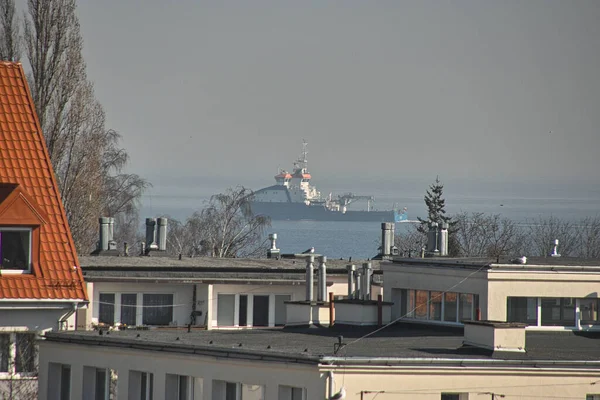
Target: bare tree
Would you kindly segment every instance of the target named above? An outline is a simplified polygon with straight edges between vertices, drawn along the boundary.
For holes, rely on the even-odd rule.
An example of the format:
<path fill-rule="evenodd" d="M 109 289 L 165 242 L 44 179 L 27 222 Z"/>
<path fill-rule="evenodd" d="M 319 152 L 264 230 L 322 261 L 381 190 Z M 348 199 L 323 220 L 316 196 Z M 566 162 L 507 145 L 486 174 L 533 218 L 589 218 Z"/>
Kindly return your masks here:
<path fill-rule="evenodd" d="M 405 232 L 396 234 L 394 240 L 394 244 L 397 248 L 400 255 L 405 256 L 417 256 L 423 247 L 426 246 L 427 236 L 419 231 L 417 224 L 411 224 Z"/>
<path fill-rule="evenodd" d="M 543 218 L 541 217 L 535 220 L 531 220 L 527 221 L 528 227 L 528 235 L 529 239 L 528 244 L 531 253 L 538 256 L 547 256 L 551 254 L 554 245 L 554 241 L 558 239 L 560 243 L 560 247 L 559 251 L 562 256 L 571 256 L 576 255 L 577 246 L 579 242 L 576 225 L 571 222 L 554 217 Z"/>
<path fill-rule="evenodd" d="M 138 224 L 139 199 L 149 183 L 137 175 L 123 173 L 128 160 L 127 152 L 119 146 L 120 134 L 105 128 L 105 112 L 95 97 L 93 85 L 87 78 L 86 67 L 82 52 L 83 46 L 75 0 L 27 0 L 28 7 L 24 17 L 24 40 L 31 70 L 29 79 L 33 98 L 46 141 L 71 229 L 78 251 L 86 252 L 92 249 L 96 238 L 96 218 L 101 215 L 113 216 L 129 226 Z"/>
<path fill-rule="evenodd" d="M 600 217 L 596 216 L 597 217 L 589 217 L 582 220 L 580 222 L 577 226 L 578 234 L 578 246 L 575 255 L 586 258 L 600 258 Z"/>
<path fill-rule="evenodd" d="M 214 195 L 202 210 L 196 212 L 188 218 L 184 224 L 176 220 L 171 219 L 167 243 L 170 254 L 192 257 L 197 256 L 228 257 L 254 257 L 260 254 L 266 254 L 267 242 L 263 235 L 265 227 L 270 226 L 270 218 L 263 216 L 254 215 L 251 209 L 250 204 L 253 194 L 251 190 L 243 187 L 229 189 L 224 193 Z"/>
<path fill-rule="evenodd" d="M 507 218 L 502 218 L 499 214 L 489 215 L 482 213 L 470 213 L 463 212 L 453 217 L 456 231 L 455 236 L 460 248 L 460 252 L 461 256 L 470 257 L 494 257 L 519 255 L 525 250 L 524 246 L 526 237 L 525 232 L 513 221 Z"/>
<path fill-rule="evenodd" d="M 20 30 L 19 21 L 16 14 L 15 0 L 0 0 L 0 58 L 3 60 L 10 60 L 14 61 L 19 60 L 21 55 L 20 38 Z"/>

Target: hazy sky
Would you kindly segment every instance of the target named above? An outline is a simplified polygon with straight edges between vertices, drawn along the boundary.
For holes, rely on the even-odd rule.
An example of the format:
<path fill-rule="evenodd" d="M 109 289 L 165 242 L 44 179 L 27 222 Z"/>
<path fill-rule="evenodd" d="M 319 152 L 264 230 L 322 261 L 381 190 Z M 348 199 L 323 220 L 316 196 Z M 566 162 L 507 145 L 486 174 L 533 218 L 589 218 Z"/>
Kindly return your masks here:
<path fill-rule="evenodd" d="M 238 183 L 257 189 L 271 184 L 278 167 L 289 167 L 299 153 L 303 137 L 309 142 L 309 167 L 320 183 L 357 177 L 360 182 L 402 183 L 406 178 L 431 182 L 438 173 L 445 180 L 556 180 L 560 182 L 577 180 L 600 181 L 600 1 L 482 1 L 308 1 L 80 0 L 79 9 L 89 76 L 107 113 L 108 126 L 120 132 L 131 157 L 131 170 L 155 182 L 155 191 L 188 177 L 213 177 L 225 187 Z"/>

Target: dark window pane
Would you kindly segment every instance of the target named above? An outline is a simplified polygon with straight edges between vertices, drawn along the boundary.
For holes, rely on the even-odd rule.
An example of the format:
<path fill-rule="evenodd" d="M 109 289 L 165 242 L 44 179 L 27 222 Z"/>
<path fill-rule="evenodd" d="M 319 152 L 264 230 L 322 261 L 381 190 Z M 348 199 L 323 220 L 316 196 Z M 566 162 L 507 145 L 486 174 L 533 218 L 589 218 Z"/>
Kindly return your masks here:
<path fill-rule="evenodd" d="M 441 396 L 441 400 L 459 400 L 460 396 L 460 394 L 454 394 L 442 393 Z"/>
<path fill-rule="evenodd" d="M 0 232 L 0 255 L 1 269 L 25 270 L 29 270 L 30 236 L 30 231 L 12 231 L 4 230 Z"/>
<path fill-rule="evenodd" d="M 36 345 L 35 334 L 25 333 L 25 334 L 16 334 L 16 357 L 15 368 L 16 372 L 35 372 L 35 363 Z"/>
<path fill-rule="evenodd" d="M 95 395 L 95 399 L 102 400 L 106 399 L 107 379 L 107 371 L 104 369 L 96 369 L 96 380 Z"/>
<path fill-rule="evenodd" d="M 115 307 L 115 293 L 100 293 L 99 298 L 100 303 L 99 306 L 99 322 L 110 325 L 114 325 Z"/>
<path fill-rule="evenodd" d="M 248 296 L 246 295 L 240 295 L 239 298 L 239 323 L 238 321 L 239 326 L 247 326 L 247 304 Z"/>
<path fill-rule="evenodd" d="M 575 326 L 575 301 L 571 298 L 541 298 L 541 320 L 542 326 Z"/>
<path fill-rule="evenodd" d="M 444 304 L 444 321 L 452 322 L 456 322 L 457 316 L 457 293 L 445 293 Z"/>
<path fill-rule="evenodd" d="M 62 365 L 61 370 L 60 396 L 60 400 L 70 400 L 70 385 L 71 369 L 69 365 Z"/>
<path fill-rule="evenodd" d="M 217 323 L 219 327 L 228 326 L 234 326 L 234 315 L 235 295 L 229 294 L 219 294 L 217 298 Z"/>
<path fill-rule="evenodd" d="M 581 315 L 580 319 L 582 324 L 600 324 L 599 311 L 599 307 L 600 303 L 599 299 L 593 298 L 587 298 L 583 299 L 580 299 L 580 311 Z"/>
<path fill-rule="evenodd" d="M 143 325 L 169 325 L 173 319 L 173 294 L 143 294 Z"/>
<path fill-rule="evenodd" d="M 10 334 L 0 334 L 0 372 L 8 372 L 9 357 L 10 345 Z"/>
<path fill-rule="evenodd" d="M 137 294 L 121 294 L 121 318 L 120 320 L 121 324 L 129 325 L 131 326 L 136 325 L 136 312 L 137 298 Z"/>
<path fill-rule="evenodd" d="M 474 296 L 471 294 L 460 293 L 459 298 L 459 322 L 465 320 L 473 320 L 474 310 L 476 306 L 474 303 Z"/>
<path fill-rule="evenodd" d="M 225 400 L 237 400 L 237 384 L 235 383 L 230 382 L 226 382 L 226 393 Z"/>
<path fill-rule="evenodd" d="M 526 323 L 530 325 L 537 325 L 537 320 L 538 316 L 537 309 L 537 298 L 517 297 L 509 297 L 507 300 L 507 322 L 517 322 Z"/>
<path fill-rule="evenodd" d="M 268 326 L 269 314 L 269 296 L 265 296 L 261 295 L 259 296 L 255 295 L 253 298 L 253 326 Z"/>
<path fill-rule="evenodd" d="M 429 311 L 429 319 L 439 321 L 441 320 L 442 312 L 442 302 L 443 296 L 442 292 L 430 292 Z"/>

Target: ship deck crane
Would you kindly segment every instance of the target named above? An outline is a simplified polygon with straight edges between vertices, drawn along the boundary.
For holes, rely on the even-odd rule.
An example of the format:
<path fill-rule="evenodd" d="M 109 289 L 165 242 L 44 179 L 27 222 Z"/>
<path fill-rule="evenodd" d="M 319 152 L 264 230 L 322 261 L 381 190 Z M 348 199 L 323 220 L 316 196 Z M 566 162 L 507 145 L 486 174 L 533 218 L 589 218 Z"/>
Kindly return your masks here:
<path fill-rule="evenodd" d="M 367 211 L 371 211 L 371 204 L 374 200 L 374 197 L 372 196 L 355 195 L 351 193 L 346 193 L 346 194 L 338 196 L 338 200 L 340 205 L 344 210 L 349 205 L 357 201 L 367 201 Z"/>

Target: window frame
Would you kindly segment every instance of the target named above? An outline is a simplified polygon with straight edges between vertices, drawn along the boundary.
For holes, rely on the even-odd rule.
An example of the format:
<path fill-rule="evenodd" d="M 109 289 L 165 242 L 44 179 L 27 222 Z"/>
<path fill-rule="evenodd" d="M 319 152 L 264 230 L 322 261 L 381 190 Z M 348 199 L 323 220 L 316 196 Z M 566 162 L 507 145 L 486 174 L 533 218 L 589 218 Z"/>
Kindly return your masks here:
<path fill-rule="evenodd" d="M 25 226 L 21 227 L 17 226 L 0 226 L 0 274 L 5 275 L 32 274 L 33 256 L 33 228 Z M 3 268 L 1 260 L 2 254 L 1 246 L 2 244 L 1 238 L 2 232 L 22 232 L 24 231 L 28 233 L 28 251 L 26 255 L 27 259 L 27 269 L 15 269 L 13 268 L 9 269 Z"/>

